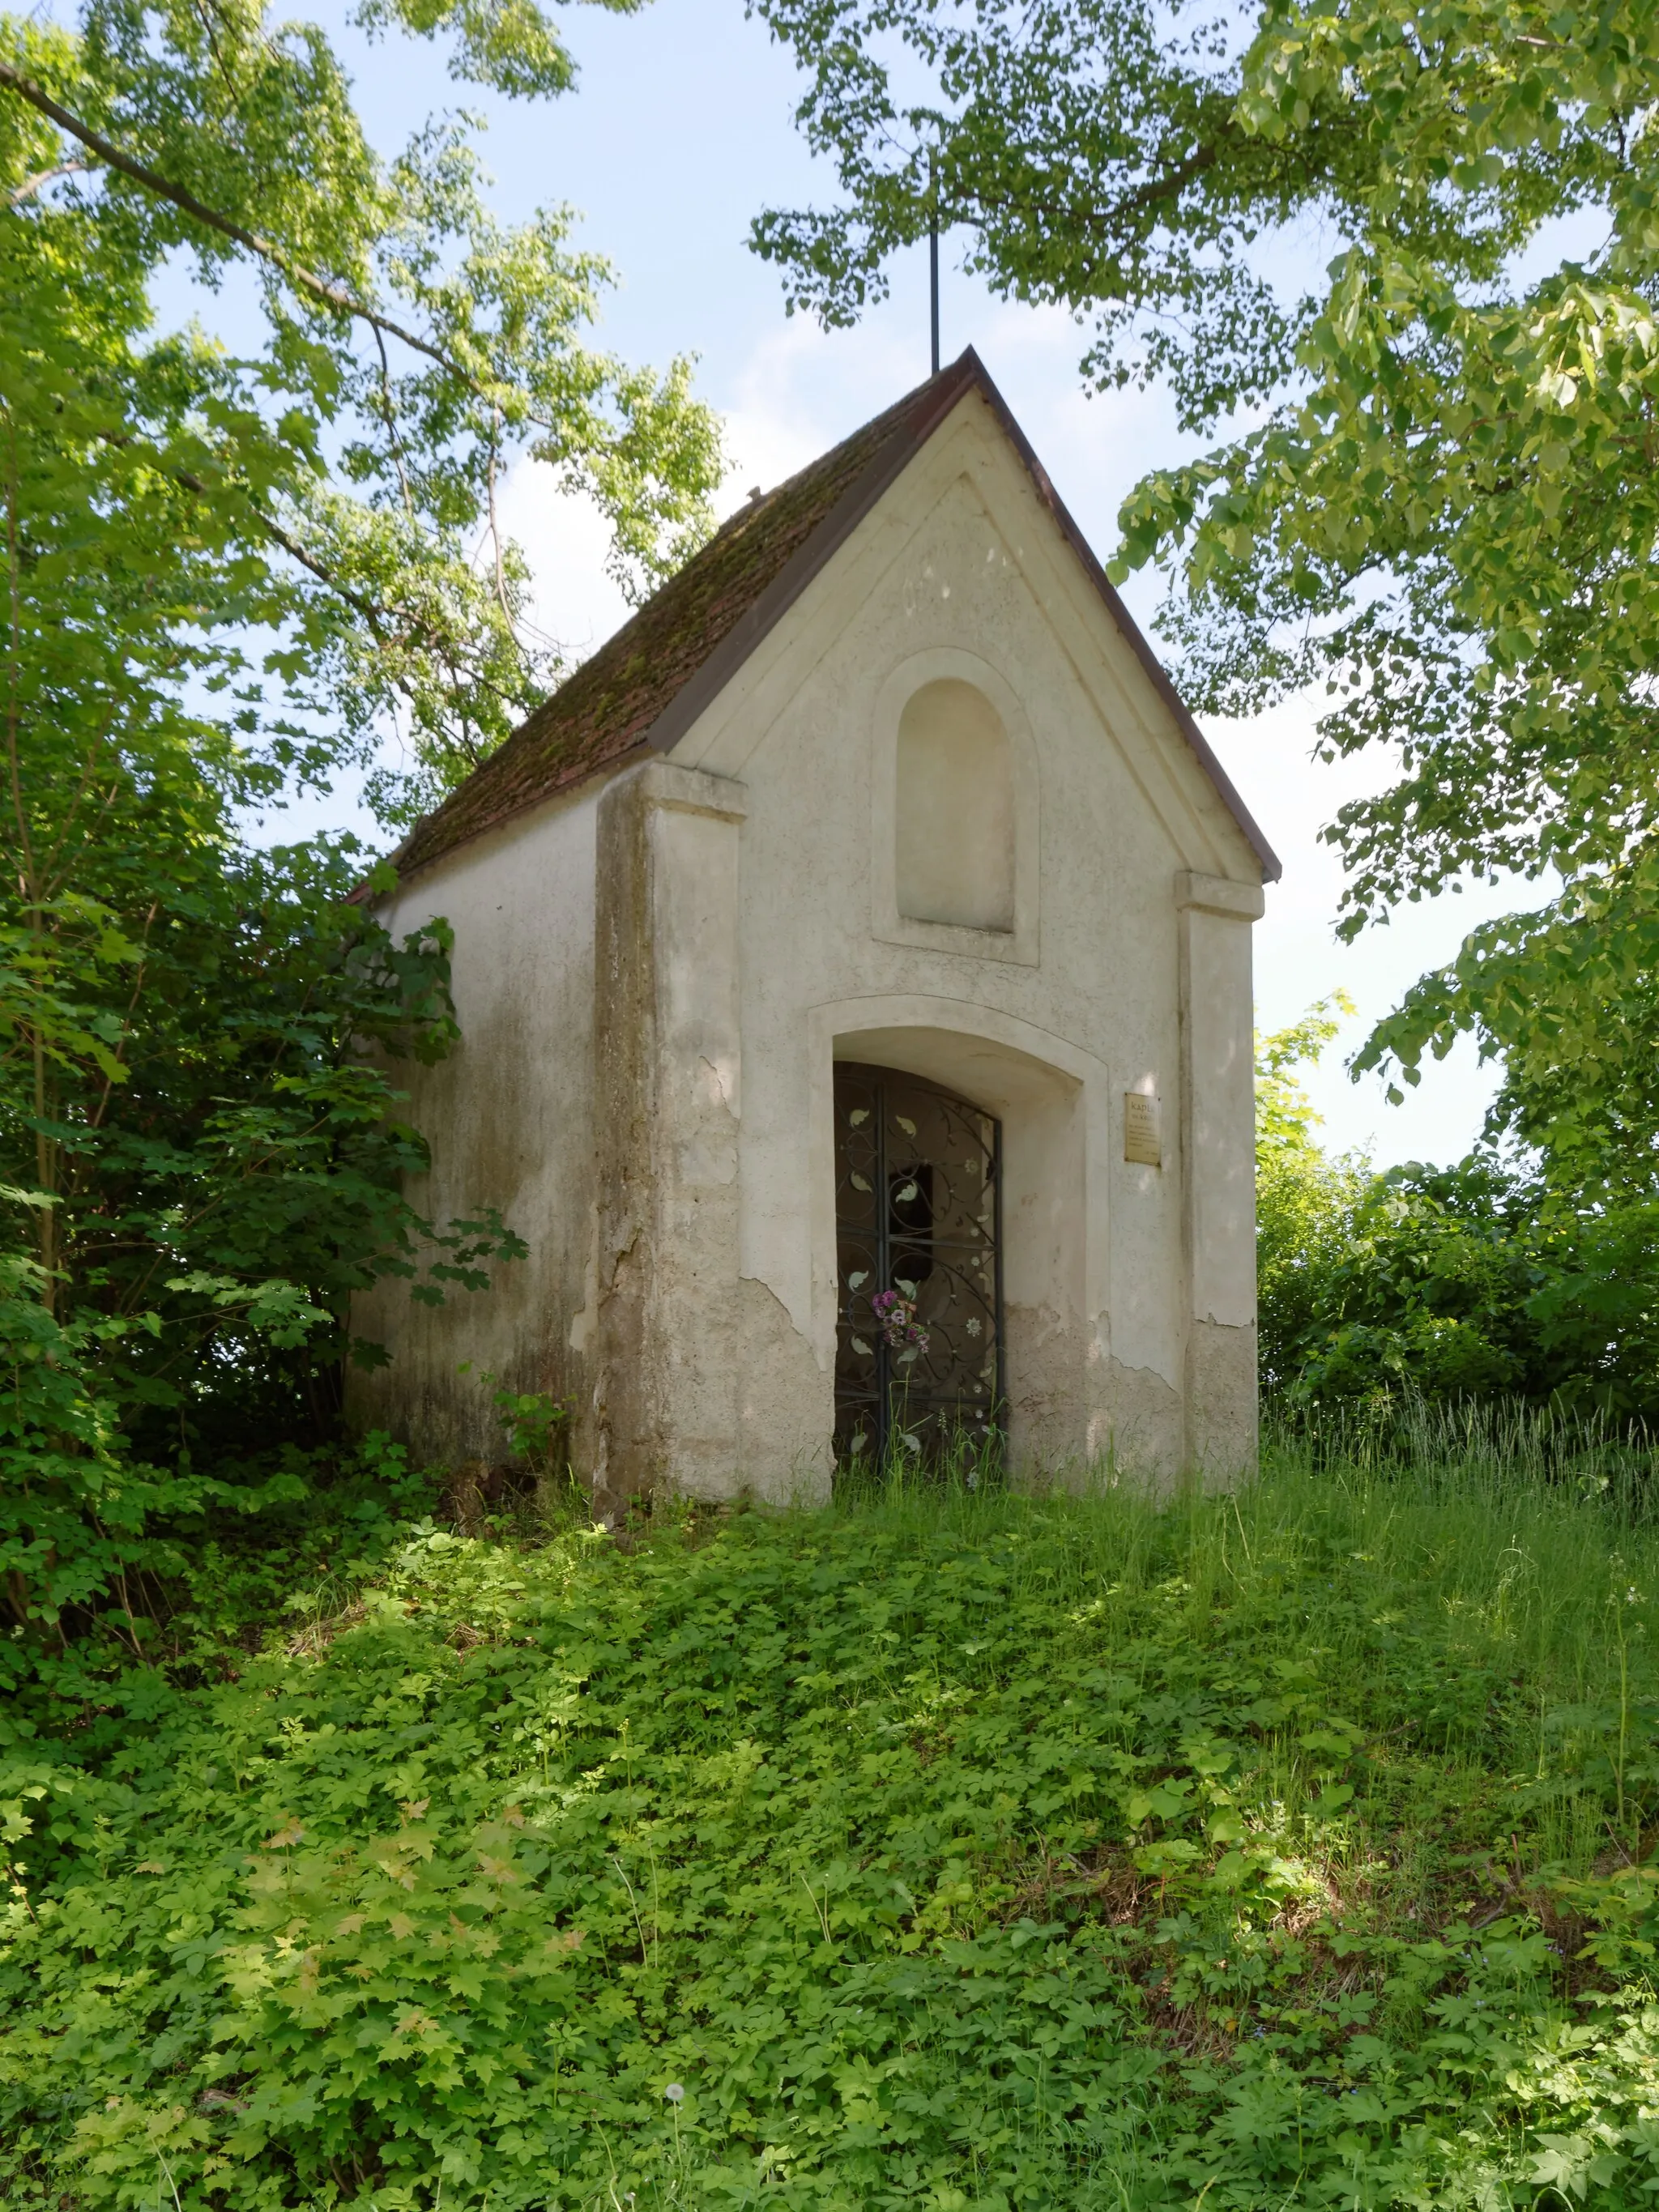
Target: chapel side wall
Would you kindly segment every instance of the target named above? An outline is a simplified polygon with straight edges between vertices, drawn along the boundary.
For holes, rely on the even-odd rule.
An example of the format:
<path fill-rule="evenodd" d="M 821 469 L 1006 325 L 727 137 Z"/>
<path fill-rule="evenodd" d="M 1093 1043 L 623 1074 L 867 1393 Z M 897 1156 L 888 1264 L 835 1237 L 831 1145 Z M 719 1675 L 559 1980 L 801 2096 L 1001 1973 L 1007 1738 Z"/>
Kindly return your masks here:
<path fill-rule="evenodd" d="M 1254 1365 L 1253 1279 L 1214 1316 L 1228 1333 L 1214 1358 L 1189 1354 L 1196 1336 L 1182 1121 L 1183 938 L 1176 878 L 1197 865 L 1257 891 L 1261 869 L 1124 640 L 1111 632 L 1081 575 L 995 424 L 965 406 L 800 604 L 788 639 L 760 653 L 673 756 L 744 786 L 740 963 L 744 1077 L 740 1151 L 740 1275 L 750 1318 L 741 1428 L 744 1480 L 764 1494 L 787 1492 L 831 1391 L 834 1349 L 833 1236 L 824 1237 L 830 1066 L 811 1026 L 827 1007 L 841 1036 L 857 1036 L 862 1004 L 880 1028 L 901 1002 L 927 1009 L 915 1018 L 1013 1037 L 1057 1066 L 1085 1064 L 1087 1153 L 1063 1201 L 1085 1213 L 1084 1264 L 1010 1321 L 1012 1434 L 1028 1460 L 1073 1469 L 1109 1453 L 1169 1479 L 1190 1462 L 1193 1385 L 1214 1386 L 1205 1422 L 1218 1455 L 1250 1456 L 1254 1414 L 1235 1386 Z M 1012 694 L 1030 726 L 1037 774 L 1031 861 L 1042 883 L 1038 908 L 994 946 L 961 932 L 895 927 L 880 883 L 894 827 L 883 806 L 884 689 L 907 668 L 918 683 L 948 674 Z M 1160 1102 L 1162 1167 L 1123 1161 L 1122 1092 L 1148 1091 Z M 1225 934 L 1226 954 L 1205 986 L 1249 1031 L 1249 969 Z M 1223 1140 L 1249 1162 L 1250 1138 L 1228 1105 Z M 821 1227 L 804 1239 L 799 1224 L 814 1208 Z"/>
<path fill-rule="evenodd" d="M 353 1304 L 354 1333 L 385 1342 L 392 1364 L 349 1381 L 348 1403 L 354 1427 L 384 1426 L 427 1463 L 503 1462 L 506 1440 L 482 1376 L 493 1371 L 502 1387 L 583 1400 L 592 1321 L 595 1190 L 592 1136 L 595 830 L 601 784 L 468 844 L 383 902 L 380 915 L 396 939 L 439 915 L 453 926 L 453 986 L 462 1040 L 448 1058 L 428 1069 L 402 1062 L 394 1073 L 409 1096 L 409 1116 L 430 1145 L 433 1171 L 409 1185 L 410 1202 L 441 1225 L 492 1205 L 529 1247 L 528 1258 L 496 1268 L 490 1288 L 477 1293 L 449 1286 L 438 1310 L 410 1301 L 406 1285 L 390 1278 Z"/>

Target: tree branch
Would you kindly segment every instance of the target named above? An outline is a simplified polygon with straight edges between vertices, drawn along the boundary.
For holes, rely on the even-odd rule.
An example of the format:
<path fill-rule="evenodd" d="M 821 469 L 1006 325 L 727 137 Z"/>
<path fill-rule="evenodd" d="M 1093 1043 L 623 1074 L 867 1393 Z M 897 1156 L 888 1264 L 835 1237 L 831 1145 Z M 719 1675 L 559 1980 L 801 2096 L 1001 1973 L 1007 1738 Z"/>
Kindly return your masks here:
<path fill-rule="evenodd" d="M 207 205 L 186 190 L 129 155 L 75 116 L 43 89 L 8 64 L 0 60 L 0 88 L 11 91 L 85 147 L 100 161 L 178 208 L 194 220 L 239 244 L 274 266 L 295 285 L 337 312 L 365 321 L 378 331 L 387 333 L 431 359 L 481 397 L 484 396 L 476 380 L 446 351 L 375 310 L 349 290 L 322 277 L 297 263 L 281 246 Z"/>
<path fill-rule="evenodd" d="M 271 541 L 342 599 L 365 619 L 378 639 L 385 641 L 387 623 L 392 620 L 390 611 L 354 590 L 280 526 L 272 518 L 256 508 L 258 522 Z M 190 479 L 180 478 L 190 489 Z"/>
<path fill-rule="evenodd" d="M 70 161 L 58 164 L 30 176 L 14 187 L 7 198 L 8 211 L 14 210 L 35 193 L 58 179 L 88 171 L 94 165 L 82 161 Z"/>
<path fill-rule="evenodd" d="M 404 623 L 395 610 L 373 601 L 341 580 L 326 563 L 308 550 L 269 515 L 256 508 L 258 524 L 272 541 L 362 616 L 380 644 L 422 644 L 446 660 L 456 690 L 462 689 L 466 672 L 447 656 L 443 632 L 416 618 Z M 522 714 L 522 702 L 479 668 L 473 670 L 471 679 L 507 707 Z M 178 480 L 190 489 L 204 489 L 198 480 L 180 473 Z M 526 650 L 509 619 L 509 632 L 520 653 Z"/>

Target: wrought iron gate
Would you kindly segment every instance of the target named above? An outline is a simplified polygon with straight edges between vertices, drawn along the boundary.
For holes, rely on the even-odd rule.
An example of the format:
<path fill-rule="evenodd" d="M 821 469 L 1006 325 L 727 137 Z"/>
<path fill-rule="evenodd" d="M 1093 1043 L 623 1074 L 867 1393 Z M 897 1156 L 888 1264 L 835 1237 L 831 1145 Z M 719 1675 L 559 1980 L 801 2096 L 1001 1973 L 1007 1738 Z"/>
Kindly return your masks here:
<path fill-rule="evenodd" d="M 1000 1443 L 1004 1404 L 1000 1121 L 926 1079 L 852 1062 L 835 1067 L 838 1309 L 836 1452 L 838 1466 L 885 1465 L 890 1449 L 931 1463 L 960 1442 L 978 1451 Z"/>

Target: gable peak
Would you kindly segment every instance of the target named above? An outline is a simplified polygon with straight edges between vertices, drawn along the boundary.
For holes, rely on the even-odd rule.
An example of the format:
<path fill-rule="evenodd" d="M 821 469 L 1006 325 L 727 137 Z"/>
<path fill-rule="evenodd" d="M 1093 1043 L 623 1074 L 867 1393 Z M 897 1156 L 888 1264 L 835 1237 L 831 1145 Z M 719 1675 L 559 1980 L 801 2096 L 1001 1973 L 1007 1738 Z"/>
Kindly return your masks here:
<path fill-rule="evenodd" d="M 769 492 L 757 487 L 710 539 L 431 813 L 419 819 L 392 860 L 404 878 L 525 811 L 641 753 L 668 750 L 700 715 L 970 392 L 983 398 L 1085 573 L 1260 862 L 1266 879 L 1277 880 L 1280 865 L 1073 520 L 973 347 Z"/>

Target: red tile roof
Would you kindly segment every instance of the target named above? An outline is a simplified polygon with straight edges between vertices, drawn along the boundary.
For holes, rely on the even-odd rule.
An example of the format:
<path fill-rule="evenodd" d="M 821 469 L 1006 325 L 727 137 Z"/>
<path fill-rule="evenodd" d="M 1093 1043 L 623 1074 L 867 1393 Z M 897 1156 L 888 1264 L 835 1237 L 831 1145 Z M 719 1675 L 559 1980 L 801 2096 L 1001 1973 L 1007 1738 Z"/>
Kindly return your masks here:
<path fill-rule="evenodd" d="M 431 814 L 421 817 L 392 860 L 404 879 L 467 841 L 642 749 L 667 750 L 702 711 L 969 390 L 978 389 L 999 416 L 1052 511 L 1259 858 L 1267 879 L 1277 879 L 1280 866 L 1064 507 L 972 349 L 795 476 L 739 511 Z"/>

